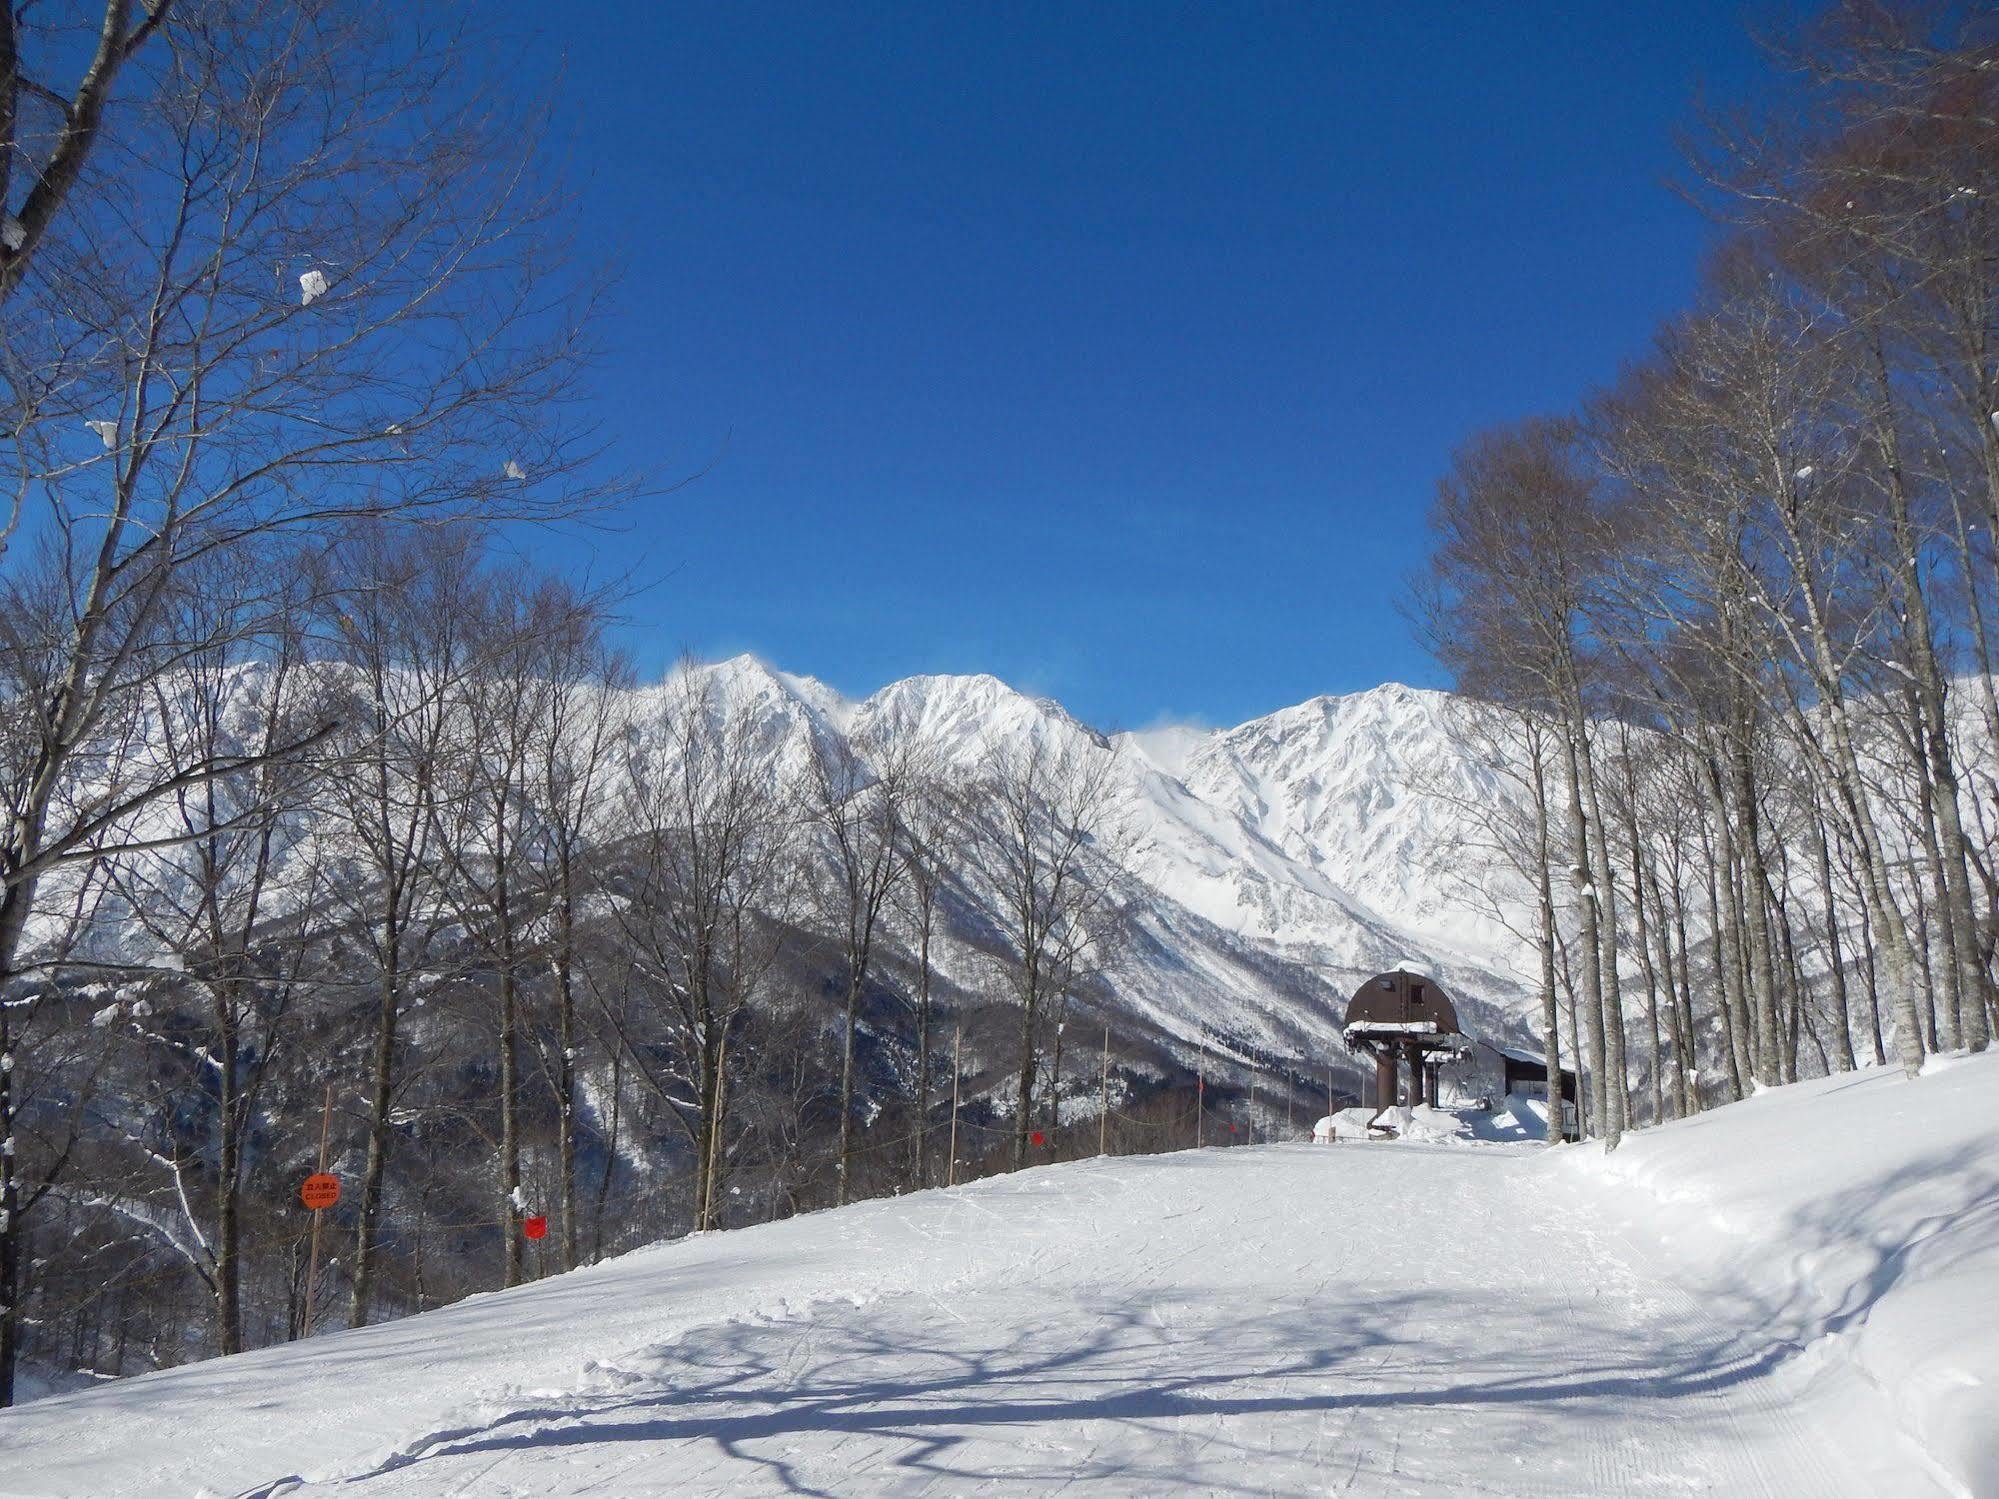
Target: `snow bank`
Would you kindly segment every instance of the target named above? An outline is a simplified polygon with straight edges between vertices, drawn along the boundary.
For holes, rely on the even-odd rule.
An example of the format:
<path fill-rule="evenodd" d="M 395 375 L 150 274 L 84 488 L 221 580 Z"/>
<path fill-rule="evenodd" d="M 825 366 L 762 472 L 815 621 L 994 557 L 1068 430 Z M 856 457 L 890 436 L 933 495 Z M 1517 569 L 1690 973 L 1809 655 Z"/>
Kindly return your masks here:
<path fill-rule="evenodd" d="M 1315 1142 L 1326 1143 L 1369 1139 L 1368 1124 L 1375 1118 L 1376 1110 L 1364 1107 L 1344 1109 L 1321 1118 L 1314 1127 L 1313 1138 Z"/>
<path fill-rule="evenodd" d="M 1769 1090 L 1742 1104 L 1627 1136 L 1618 1151 L 1563 1150 L 1564 1166 L 1649 1195 L 1654 1207 L 1643 1223 L 1677 1262 L 1708 1273 L 1716 1296 L 1749 1298 L 1774 1339 L 1794 1344 L 1808 1368 L 1825 1378 L 1859 1377 L 1887 1401 L 1908 1440 L 1966 1494 L 1999 1494 L 1999 1054 L 1947 1061 L 1913 1083 L 1885 1068 Z"/>
<path fill-rule="evenodd" d="M 1428 1144 L 1460 1144 L 1490 1142 L 1517 1142 L 1535 1138 L 1510 1116 L 1481 1110 L 1440 1108 L 1427 1105 L 1415 1108 L 1396 1106 L 1380 1111 L 1367 1107 L 1348 1108 L 1320 1119 L 1314 1128 L 1313 1140 L 1322 1143 L 1336 1141 L 1413 1142 Z"/>

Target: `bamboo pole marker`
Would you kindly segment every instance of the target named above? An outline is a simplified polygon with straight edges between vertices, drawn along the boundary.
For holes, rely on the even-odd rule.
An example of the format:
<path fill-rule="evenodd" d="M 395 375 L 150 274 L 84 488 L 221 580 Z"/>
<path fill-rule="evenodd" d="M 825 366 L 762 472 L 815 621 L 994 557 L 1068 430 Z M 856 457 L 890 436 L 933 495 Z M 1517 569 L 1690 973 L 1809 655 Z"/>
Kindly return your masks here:
<path fill-rule="evenodd" d="M 1247 1131 L 1252 1142 L 1255 1140 L 1256 1123 L 1255 1110 L 1257 1073 L 1252 1069 L 1250 1077 L 1248 1103 L 1248 1110 Z"/>
<path fill-rule="evenodd" d="M 723 1105 L 726 1081 L 726 1060 L 728 1033 L 725 1027 L 718 1047 L 713 1121 L 710 1128 L 709 1146 L 701 1228 L 714 1227 L 714 1206 L 716 1174 L 719 1163 L 719 1146 L 724 1112 Z"/>
<path fill-rule="evenodd" d="M 322 1201 L 317 1194 L 308 1202 L 320 1202 L 313 1209 L 311 1243 L 300 1336 L 304 1337 L 310 1334 L 316 1302 L 316 1284 L 321 1222 L 325 1208 L 338 1198 L 338 1184 L 336 1180 L 333 1185 L 332 1201 Z M 327 1164 L 333 1091 L 333 1086 L 330 1080 L 326 1085 L 316 1172 L 310 1187 L 327 1177 Z"/>
<path fill-rule="evenodd" d="M 1206 1037 L 1204 1033 L 1201 1046 L 1200 1060 L 1197 1070 L 1197 1099 L 1195 1148 L 1200 1149 L 1203 1144 L 1205 1105 L 1205 1067 L 1207 1051 Z"/>
<path fill-rule="evenodd" d="M 1100 1076 L 1101 1086 L 1099 1156 L 1107 1155 L 1107 1130 L 1109 1113 L 1108 1102 L 1108 1073 L 1110 1046 L 1110 1028 L 1107 1022 L 1104 1029 L 1102 1061 Z"/>
<path fill-rule="evenodd" d="M 949 1158 L 947 1166 L 947 1187 L 955 1185 L 955 1178 L 961 1068 L 960 1063 L 962 1036 L 962 1024 L 954 1028 L 952 1103 L 951 1120 L 949 1136 Z"/>

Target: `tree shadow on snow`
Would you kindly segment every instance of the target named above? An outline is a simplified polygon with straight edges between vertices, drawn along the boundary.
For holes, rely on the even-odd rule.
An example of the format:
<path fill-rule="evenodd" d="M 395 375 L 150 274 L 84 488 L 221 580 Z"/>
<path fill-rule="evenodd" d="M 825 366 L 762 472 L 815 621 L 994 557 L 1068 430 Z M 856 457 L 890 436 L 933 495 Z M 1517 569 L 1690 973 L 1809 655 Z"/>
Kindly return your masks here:
<path fill-rule="evenodd" d="M 836 1444 L 877 1477 L 1041 1491 L 1060 1482 L 1111 1478 L 1128 1487 L 1193 1486 L 1212 1492 L 1271 1492 L 1274 1459 L 1310 1472 L 1352 1465 L 1355 1447 L 1390 1431 L 1436 1427 L 1441 1413 L 1500 1410 L 1514 1419 L 1478 1422 L 1477 1440 L 1490 1458 L 1530 1457 L 1546 1448 L 1547 1425 L 1642 1405 L 1683 1420 L 1702 1420 L 1699 1399 L 1768 1373 L 1787 1350 L 1751 1344 L 1710 1326 L 1661 1343 L 1656 1326 L 1643 1335 L 1563 1293 L 1455 1294 L 1416 1290 L 1355 1305 L 1301 1291 L 1272 1305 L 1267 1285 L 1248 1298 L 1267 1309 L 1230 1318 L 1225 1300 L 1069 1298 L 1023 1288 L 1010 1306 L 1004 1293 L 982 1292 L 962 1308 L 915 1298 L 798 1322 L 713 1328 L 658 1351 L 630 1391 L 518 1412 L 476 1433 L 448 1434 L 376 1472 L 447 1458 L 623 1444 L 695 1444 L 672 1461 L 732 1486 L 762 1480 L 795 1493 L 820 1494 L 793 1456 L 803 1442 L 822 1463 Z M 1298 1450 L 1273 1453 L 1267 1426 L 1256 1441 L 1258 1418 L 1282 1418 Z M 1010 1324 L 1005 1346 L 974 1346 L 996 1325 Z M 1024 1322 L 1017 1297 L 1040 1298 Z M 1227 1418 L 1251 1418 L 1239 1432 Z"/>

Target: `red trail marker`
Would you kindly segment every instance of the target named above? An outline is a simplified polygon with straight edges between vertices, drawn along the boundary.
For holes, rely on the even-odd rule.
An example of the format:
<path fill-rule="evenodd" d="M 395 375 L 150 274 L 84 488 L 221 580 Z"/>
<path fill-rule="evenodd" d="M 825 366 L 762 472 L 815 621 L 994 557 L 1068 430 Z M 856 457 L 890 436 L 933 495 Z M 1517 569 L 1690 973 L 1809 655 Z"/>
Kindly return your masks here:
<path fill-rule="evenodd" d="M 522 1226 L 525 1239 L 538 1241 L 546 1237 L 548 1219 L 543 1214 L 523 1219 Z"/>

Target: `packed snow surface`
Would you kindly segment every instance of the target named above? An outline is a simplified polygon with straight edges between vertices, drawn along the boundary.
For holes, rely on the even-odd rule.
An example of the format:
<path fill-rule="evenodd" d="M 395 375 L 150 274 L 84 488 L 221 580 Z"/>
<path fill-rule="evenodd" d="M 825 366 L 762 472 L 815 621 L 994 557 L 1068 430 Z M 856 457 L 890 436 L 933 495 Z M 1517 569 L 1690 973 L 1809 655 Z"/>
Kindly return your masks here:
<path fill-rule="evenodd" d="M 0 1417 L 0 1492 L 31 1495 L 278 1494 L 334 1487 L 357 1495 L 1045 1493 L 1066 1485 L 1112 1493 L 1927 1495 L 1999 1492 L 1999 1055 L 1961 1062 L 1911 1083 L 1884 1070 L 1802 1085 L 1630 1138 L 1619 1152 L 1468 1141 L 1290 1144 L 1074 1163 L 657 1247 L 590 1269 L 407 1320 L 49 1398 Z"/>

